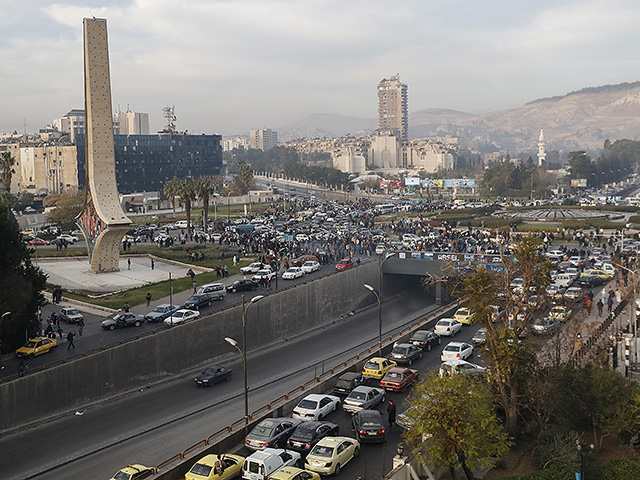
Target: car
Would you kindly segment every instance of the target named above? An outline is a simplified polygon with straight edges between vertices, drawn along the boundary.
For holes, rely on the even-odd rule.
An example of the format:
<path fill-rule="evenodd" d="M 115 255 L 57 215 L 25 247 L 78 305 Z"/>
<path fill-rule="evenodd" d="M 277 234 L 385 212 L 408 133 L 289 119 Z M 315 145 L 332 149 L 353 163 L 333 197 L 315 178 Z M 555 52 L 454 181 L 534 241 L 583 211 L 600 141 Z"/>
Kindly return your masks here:
<path fill-rule="evenodd" d="M 484 326 L 475 333 L 471 340 L 472 344 L 476 346 L 480 346 L 485 344 L 486 340 L 486 336 L 487 330 Z"/>
<path fill-rule="evenodd" d="M 268 280 L 266 279 L 272 280 L 276 277 L 276 272 L 273 272 L 271 268 L 269 266 L 268 268 L 264 268 L 255 273 L 251 279 L 255 282 L 258 283 L 262 280 Z"/>
<path fill-rule="evenodd" d="M 226 287 L 227 291 L 234 293 L 242 291 L 250 291 L 254 290 L 258 287 L 257 283 L 250 279 L 241 279 L 235 281 L 231 284 Z"/>
<path fill-rule="evenodd" d="M 387 391 L 404 392 L 408 386 L 417 380 L 419 374 L 418 370 L 401 367 L 394 367 L 386 373 L 380 382 L 380 387 Z"/>
<path fill-rule="evenodd" d="M 397 365 L 395 361 L 380 357 L 373 357 L 364 365 L 362 373 L 363 377 L 366 377 L 380 380 L 386 373 L 389 370 Z"/>
<path fill-rule="evenodd" d="M 458 321 L 451 318 L 443 318 L 436 323 L 434 330 L 435 333 L 441 336 L 454 336 L 456 333 L 461 331 L 462 325 Z"/>
<path fill-rule="evenodd" d="M 543 295 L 537 296 L 539 295 L 532 295 L 527 299 L 527 304 L 535 309 L 544 307 L 546 303 L 546 299 Z"/>
<path fill-rule="evenodd" d="M 566 290 L 564 294 L 564 298 L 569 300 L 574 301 L 580 300 L 583 296 L 582 288 L 578 287 L 571 287 Z"/>
<path fill-rule="evenodd" d="M 185 322 L 199 317 L 201 312 L 187 309 L 180 309 L 168 317 L 164 320 L 164 324 L 171 326 L 181 324 Z"/>
<path fill-rule="evenodd" d="M 15 355 L 19 358 L 31 358 L 48 352 L 57 347 L 57 341 L 55 338 L 41 337 L 35 337 L 26 341 L 25 345 L 15 351 Z"/>
<path fill-rule="evenodd" d="M 357 372 L 346 372 L 339 376 L 333 388 L 333 393 L 340 394 L 349 394 L 353 389 L 359 385 L 368 385 L 369 379 L 365 378 L 361 373 Z"/>
<path fill-rule="evenodd" d="M 179 310 L 181 306 L 175 305 L 165 304 L 161 304 L 153 308 L 155 309 L 145 315 L 144 318 L 149 322 L 158 322 L 162 321 L 172 314 Z"/>
<path fill-rule="evenodd" d="M 385 401 L 386 397 L 384 390 L 379 388 L 360 385 L 353 389 L 345 399 L 343 403 L 343 410 L 352 413 L 364 409 L 370 409 Z"/>
<path fill-rule="evenodd" d="M 602 285 L 606 284 L 608 280 L 594 275 L 585 275 L 578 278 L 578 285 L 583 288 L 591 288 Z"/>
<path fill-rule="evenodd" d="M 225 454 L 221 455 L 213 454 L 209 454 L 198 460 L 184 476 L 184 480 L 230 480 L 237 477 L 241 474 L 241 468 L 245 458 L 241 456 L 232 454 Z M 216 462 L 219 456 L 222 463 L 222 472 L 216 471 Z"/>
<path fill-rule="evenodd" d="M 245 275 L 249 274 L 253 274 L 264 268 L 266 265 L 261 262 L 254 262 L 249 265 L 244 267 L 240 267 L 240 272 Z"/>
<path fill-rule="evenodd" d="M 226 287 L 221 283 L 209 283 L 211 284 L 206 284 L 198 288 L 196 293 L 200 294 L 205 293 L 210 294 L 213 300 L 223 300 L 227 294 Z"/>
<path fill-rule="evenodd" d="M 150 477 L 155 473 L 153 468 L 138 464 L 133 464 L 121 469 L 112 476 L 110 480 L 141 480 Z"/>
<path fill-rule="evenodd" d="M 302 469 L 295 467 L 284 467 L 269 476 L 269 480 L 320 480 L 320 476 L 318 473 Z"/>
<path fill-rule="evenodd" d="M 107 319 L 101 322 L 101 328 L 108 330 L 115 330 L 116 328 L 120 328 L 132 326 L 138 327 L 141 326 L 144 321 L 144 316 L 136 314 L 129 312 L 118 312 L 113 318 Z"/>
<path fill-rule="evenodd" d="M 257 424 L 245 438 L 245 446 L 253 450 L 263 450 L 266 448 L 284 448 L 289 437 L 301 422 L 300 420 L 289 418 L 266 418 Z"/>
<path fill-rule="evenodd" d="M 440 377 L 450 377 L 457 374 L 467 375 L 473 377 L 482 377 L 486 375 L 486 368 L 463 360 L 450 360 L 442 363 L 439 369 L 439 373 Z"/>
<path fill-rule="evenodd" d="M 547 286 L 545 290 L 546 294 L 550 296 L 550 297 L 554 297 L 559 295 L 561 297 L 566 289 L 566 287 L 554 283 Z"/>
<path fill-rule="evenodd" d="M 210 294 L 206 293 L 199 294 L 195 294 L 189 297 L 181 308 L 193 310 L 198 310 L 203 307 L 207 306 L 211 306 L 213 303 L 213 298 Z"/>
<path fill-rule="evenodd" d="M 339 433 L 339 426 L 335 423 L 323 421 L 310 421 L 299 424 L 295 429 L 287 441 L 287 448 L 305 454 L 309 452 L 318 441 L 327 436 L 337 436 Z"/>
<path fill-rule="evenodd" d="M 403 430 L 408 430 L 413 427 L 415 422 L 412 418 L 412 413 L 417 409 L 413 406 L 400 413 L 396 417 L 396 424 Z"/>
<path fill-rule="evenodd" d="M 413 362 L 423 357 L 423 352 L 421 348 L 414 345 L 410 343 L 402 343 L 395 345 L 389 357 L 389 358 L 394 361 L 399 365 L 412 365 Z"/>
<path fill-rule="evenodd" d="M 408 342 L 425 350 L 430 351 L 433 346 L 441 344 L 441 337 L 433 331 L 421 330 L 417 330 L 410 338 Z"/>
<path fill-rule="evenodd" d="M 457 310 L 452 318 L 462 324 L 470 325 L 474 321 L 473 317 L 473 313 L 469 308 L 463 307 Z"/>
<path fill-rule="evenodd" d="M 319 270 L 320 266 L 320 263 L 316 261 L 307 261 L 301 267 L 304 273 L 311 273 Z"/>
<path fill-rule="evenodd" d="M 456 360 L 464 360 L 471 357 L 473 354 L 473 345 L 465 342 L 451 342 L 445 346 L 441 354 L 441 361 Z"/>
<path fill-rule="evenodd" d="M 551 334 L 560 328 L 560 322 L 557 318 L 546 317 L 540 318 L 535 321 L 532 327 L 533 334 Z"/>
<path fill-rule="evenodd" d="M 572 315 L 572 310 L 565 306 L 554 306 L 549 313 L 549 318 L 556 318 L 562 321 L 566 321 L 570 319 Z"/>
<path fill-rule="evenodd" d="M 28 244 L 33 245 L 48 245 L 51 243 L 48 241 L 38 237 L 34 237 L 28 241 Z"/>
<path fill-rule="evenodd" d="M 261 451 L 257 451 L 245 459 L 241 472 L 243 478 L 247 480 L 264 480 L 281 468 L 298 465 L 301 460 L 301 456 L 299 452 L 273 448 L 265 448 Z"/>
<path fill-rule="evenodd" d="M 355 438 L 337 436 L 335 437 L 326 437 L 319 441 L 313 448 L 305 460 L 305 469 L 326 475 L 333 474 L 337 475 L 344 466 L 352 459 L 359 455 L 360 444 Z"/>
<path fill-rule="evenodd" d="M 499 306 L 495 305 L 489 305 L 488 309 L 489 309 L 491 317 L 491 321 L 495 323 L 503 319 L 505 314 L 505 313 Z"/>
<path fill-rule="evenodd" d="M 608 280 L 612 278 L 613 276 L 614 275 L 603 270 L 595 269 L 588 269 L 590 270 L 586 270 L 580 275 L 583 276 L 591 275 L 596 276 L 604 280 Z"/>
<path fill-rule="evenodd" d="M 325 417 L 330 413 L 336 411 L 340 405 L 341 401 L 339 397 L 331 395 L 313 394 L 309 394 L 301 400 L 293 410 L 292 415 L 293 418 L 303 421 L 315 421 L 320 420 Z"/>
<path fill-rule="evenodd" d="M 352 258 L 343 258 L 343 259 L 339 261 L 336 265 L 335 270 L 338 271 L 343 271 L 348 269 L 353 268 L 354 265 L 352 260 L 350 259 Z"/>
<path fill-rule="evenodd" d="M 59 314 L 59 318 L 67 323 L 79 323 L 80 321 L 84 321 L 83 315 L 79 312 L 77 308 L 73 307 L 65 307 L 60 310 Z"/>
<path fill-rule="evenodd" d="M 230 381 L 232 374 L 232 369 L 230 368 L 215 365 L 207 368 L 199 375 L 194 379 L 197 385 L 202 386 L 211 386 L 217 383 L 220 383 L 224 381 Z"/>
<path fill-rule="evenodd" d="M 377 410 L 362 410 L 353 414 L 352 421 L 357 440 L 361 442 L 386 442 L 386 430 L 381 413 Z"/>
<path fill-rule="evenodd" d="M 286 280 L 289 280 L 299 278 L 303 276 L 304 272 L 301 267 L 290 267 L 282 274 L 282 278 Z"/>
<path fill-rule="evenodd" d="M 61 234 L 63 235 L 59 235 L 56 239 L 59 240 L 63 240 L 69 243 L 75 243 L 79 241 L 79 238 L 76 236 L 68 234 Z"/>

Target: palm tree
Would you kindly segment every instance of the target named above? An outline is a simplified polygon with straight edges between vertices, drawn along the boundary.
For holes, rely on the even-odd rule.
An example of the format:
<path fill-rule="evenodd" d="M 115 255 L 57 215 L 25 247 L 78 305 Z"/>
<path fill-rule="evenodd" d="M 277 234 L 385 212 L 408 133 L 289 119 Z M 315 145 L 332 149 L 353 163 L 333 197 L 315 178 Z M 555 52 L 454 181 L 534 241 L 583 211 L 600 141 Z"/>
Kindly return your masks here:
<path fill-rule="evenodd" d="M 195 186 L 192 180 L 188 178 L 186 178 L 181 181 L 180 180 L 177 196 L 179 196 L 182 203 L 185 209 L 187 216 L 187 235 L 191 235 L 191 209 L 193 200 L 195 200 L 196 196 L 196 191 Z"/>
<path fill-rule="evenodd" d="M 196 194 L 198 198 L 202 201 L 203 207 L 203 228 L 205 232 L 207 231 L 208 221 L 208 213 L 209 203 L 210 197 L 214 190 L 213 186 L 209 180 L 203 177 L 199 178 L 195 186 Z"/>
<path fill-rule="evenodd" d="M 180 180 L 176 177 L 165 182 L 163 188 L 163 193 L 170 201 L 172 205 L 173 209 L 173 214 L 175 217 L 175 202 L 178 192 L 180 184 Z"/>
<path fill-rule="evenodd" d="M 10 193 L 12 177 L 15 172 L 12 168 L 15 162 L 15 158 L 11 154 L 9 151 L 5 151 L 0 154 L 0 168 L 3 170 L 1 175 L 4 188 L 7 193 Z"/>

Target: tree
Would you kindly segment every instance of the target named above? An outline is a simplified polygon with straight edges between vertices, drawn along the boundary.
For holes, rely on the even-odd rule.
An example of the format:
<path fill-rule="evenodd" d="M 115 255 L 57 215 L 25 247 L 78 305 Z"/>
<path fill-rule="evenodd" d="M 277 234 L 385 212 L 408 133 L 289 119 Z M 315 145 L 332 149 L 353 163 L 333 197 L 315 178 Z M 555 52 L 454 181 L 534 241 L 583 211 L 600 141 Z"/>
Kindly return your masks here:
<path fill-rule="evenodd" d="M 587 155 L 585 151 L 573 151 L 569 153 L 569 165 L 571 178 L 576 179 L 586 179 L 588 186 L 594 186 L 595 182 L 594 178 L 596 167 L 589 156 Z"/>
<path fill-rule="evenodd" d="M 491 393 L 483 383 L 464 375 L 455 375 L 451 377 L 440 377 L 434 372 L 417 385 L 409 400 L 410 405 L 409 416 L 413 425 L 405 434 L 408 444 L 414 448 L 417 455 L 426 462 L 445 465 L 453 479 L 456 466 L 460 465 L 469 480 L 475 479 L 471 470 L 482 464 L 492 463 L 495 458 L 507 453 L 512 443 L 511 439 L 504 431 L 492 407 Z"/>
<path fill-rule="evenodd" d="M 60 194 L 53 194 L 46 197 L 43 203 L 48 206 L 56 206 L 47 215 L 50 222 L 62 225 L 64 227 L 72 226 L 75 222 L 75 220 L 82 210 L 84 205 L 84 193 L 77 190 L 68 190 Z"/>
<path fill-rule="evenodd" d="M 11 189 L 11 183 L 13 175 L 15 171 L 12 166 L 15 164 L 15 159 L 9 151 L 5 151 L 0 154 L 0 169 L 2 169 L 2 181 L 4 188 L 5 192 L 10 193 Z"/>
<path fill-rule="evenodd" d="M 203 227 L 206 232 L 208 223 L 208 215 L 209 203 L 210 197 L 214 190 L 212 183 L 208 179 L 204 178 L 200 178 L 197 182 L 195 188 L 197 197 L 202 201 L 203 207 Z"/>
<path fill-rule="evenodd" d="M 0 339 L 4 352 L 14 350 L 24 343 L 25 333 L 32 334 L 39 328 L 39 322 L 37 316 L 38 307 L 44 299 L 41 292 L 45 288 L 46 280 L 46 275 L 37 267 L 32 264 L 30 256 L 32 250 L 28 249 L 23 242 L 18 224 L 9 207 L 4 201 L 0 200 L 0 229 L 3 233 L 0 237 L 0 249 L 3 253 L 0 257 L 0 304 L 2 308 L 1 313 L 12 312 L 3 319 L 0 331 Z"/>
<path fill-rule="evenodd" d="M 246 195 L 250 190 L 254 188 L 255 184 L 253 173 L 251 166 L 243 162 L 239 163 L 239 172 L 234 178 L 234 189 L 237 194 L 242 195 Z"/>
<path fill-rule="evenodd" d="M 173 209 L 173 215 L 175 216 L 176 212 L 175 211 L 175 200 L 178 195 L 178 191 L 180 186 L 180 181 L 176 176 L 174 178 L 166 182 L 163 187 L 163 193 L 170 201 L 172 205 Z"/>
<path fill-rule="evenodd" d="M 187 234 L 190 235 L 191 233 L 191 209 L 193 200 L 195 200 L 196 196 L 196 191 L 194 183 L 191 179 L 186 178 L 180 181 L 177 193 L 185 209 L 187 217 Z"/>

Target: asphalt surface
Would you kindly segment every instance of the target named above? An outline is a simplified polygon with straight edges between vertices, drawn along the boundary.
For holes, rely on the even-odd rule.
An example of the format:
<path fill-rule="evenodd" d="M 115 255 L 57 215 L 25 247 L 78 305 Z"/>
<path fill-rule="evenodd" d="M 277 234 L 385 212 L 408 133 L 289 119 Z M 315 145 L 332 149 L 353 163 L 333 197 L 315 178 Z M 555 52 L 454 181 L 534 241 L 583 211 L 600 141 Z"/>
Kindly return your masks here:
<path fill-rule="evenodd" d="M 231 381 L 210 388 L 197 388 L 193 380 L 193 374 L 81 412 L 71 411 L 63 418 L 0 438 L 0 470 L 4 479 L 28 479 L 108 478 L 119 468 L 133 462 L 154 466 L 197 442 L 243 416 L 243 391 L 242 366 L 231 352 L 229 365 L 236 372 Z M 371 308 L 351 317 L 347 317 L 324 329 L 249 356 L 250 410 L 256 409 L 369 346 L 377 344 L 377 308 Z M 340 476 L 378 476 L 389 469 L 401 433 L 391 430 L 386 446 L 365 445 L 360 457 L 346 466 Z M 389 333 L 422 316 L 435 308 L 419 290 L 385 301 L 384 311 L 389 312 L 384 319 L 384 333 Z M 439 351 L 435 349 L 413 365 L 424 372 L 440 364 Z M 351 436 L 351 416 L 341 411 L 327 418 L 340 424 L 342 433 Z M 455 340 L 470 339 L 476 328 L 466 328 Z M 403 394 L 390 393 L 387 397 L 397 400 L 399 413 L 403 410 L 402 403 Z"/>

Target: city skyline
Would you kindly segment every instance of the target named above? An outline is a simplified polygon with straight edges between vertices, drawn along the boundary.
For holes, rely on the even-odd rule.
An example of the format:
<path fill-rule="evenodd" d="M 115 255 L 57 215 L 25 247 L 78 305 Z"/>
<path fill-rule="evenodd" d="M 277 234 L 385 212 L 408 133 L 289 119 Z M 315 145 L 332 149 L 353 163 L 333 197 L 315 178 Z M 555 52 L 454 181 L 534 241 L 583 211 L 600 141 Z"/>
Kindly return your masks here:
<path fill-rule="evenodd" d="M 96 1 L 55 3 L 50 1 L 16 2 L 0 0 L 5 9 L 0 32 L 0 50 L 3 115 L 0 119 L 0 131 L 34 132 L 83 104 L 82 17 L 107 18 L 114 110 L 148 112 L 151 133 L 163 128 L 162 107 L 174 104 L 178 130 L 194 133 L 247 134 L 250 129 L 275 129 L 315 113 L 331 113 L 363 118 L 377 117 L 377 86 L 380 80 L 398 73 L 410 90 L 409 113 L 428 108 L 449 108 L 475 114 L 517 107 L 530 101 L 588 87 L 639 80 L 637 59 L 640 36 L 633 22 L 640 14 L 640 5 L 630 0 L 538 2 L 534 5 L 499 0 L 488 5 L 462 1 L 409 1 L 394 5 L 376 0 L 345 3 L 329 0 L 311 5 L 301 1 L 224 1 L 186 0 L 182 2 L 113 0 L 105 7 Z"/>

